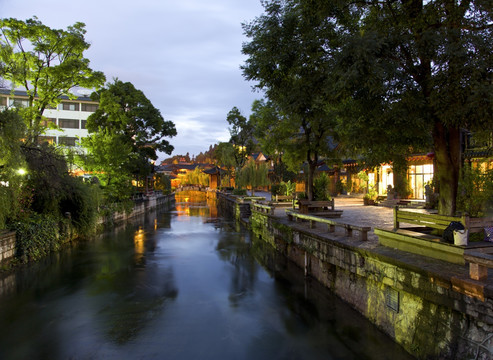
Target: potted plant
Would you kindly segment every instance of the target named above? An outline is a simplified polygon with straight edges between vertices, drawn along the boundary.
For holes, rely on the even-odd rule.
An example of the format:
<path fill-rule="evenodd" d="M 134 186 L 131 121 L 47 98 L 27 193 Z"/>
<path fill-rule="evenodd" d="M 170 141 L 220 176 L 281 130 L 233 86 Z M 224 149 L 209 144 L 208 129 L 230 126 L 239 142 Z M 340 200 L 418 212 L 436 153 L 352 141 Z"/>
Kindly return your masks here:
<path fill-rule="evenodd" d="M 369 186 L 368 184 L 368 192 L 364 195 L 363 199 L 364 201 L 364 205 L 375 205 L 375 201 L 378 194 L 376 190 L 375 189 L 374 185 L 370 184 Z"/>

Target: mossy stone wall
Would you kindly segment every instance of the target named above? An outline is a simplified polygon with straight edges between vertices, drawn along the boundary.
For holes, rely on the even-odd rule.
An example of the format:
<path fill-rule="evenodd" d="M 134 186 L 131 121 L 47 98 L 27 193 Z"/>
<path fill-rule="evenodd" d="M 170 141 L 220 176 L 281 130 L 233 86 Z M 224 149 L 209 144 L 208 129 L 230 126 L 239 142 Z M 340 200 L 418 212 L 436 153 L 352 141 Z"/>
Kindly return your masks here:
<path fill-rule="evenodd" d="M 307 275 L 315 278 L 351 305 L 413 355 L 420 359 L 493 359 L 493 295 L 487 292 L 482 299 L 457 291 L 453 278 L 437 276 L 418 266 L 408 266 L 370 250 L 366 250 L 320 236 L 310 232 L 297 229 L 277 218 L 258 212 L 253 212 L 249 222 L 253 232 L 303 269 Z"/>

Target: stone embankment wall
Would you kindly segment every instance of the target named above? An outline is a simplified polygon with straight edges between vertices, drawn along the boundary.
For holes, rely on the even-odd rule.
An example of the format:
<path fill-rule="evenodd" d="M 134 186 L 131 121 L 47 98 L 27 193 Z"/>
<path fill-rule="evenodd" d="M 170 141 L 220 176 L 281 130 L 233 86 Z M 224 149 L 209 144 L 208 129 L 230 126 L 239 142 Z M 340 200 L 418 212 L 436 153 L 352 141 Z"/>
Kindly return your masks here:
<path fill-rule="evenodd" d="M 5 231 L 4 232 L 0 231 L 0 264 L 4 264 L 11 260 L 14 255 L 15 255 L 15 232 Z"/>
<path fill-rule="evenodd" d="M 143 215 L 157 208 L 169 208 L 174 204 L 175 198 L 174 194 L 170 194 L 168 195 L 157 195 L 149 196 L 136 200 L 135 203 L 134 209 L 129 213 L 122 212 L 113 214 L 112 216 L 99 219 L 98 224 L 102 224 L 106 223 L 115 224 L 122 223 L 132 218 Z M 0 265 L 6 265 L 15 257 L 15 232 L 5 232 L 0 234 Z M 69 238 L 67 242 L 76 236 L 71 231 L 67 231 Z M 0 282 L 0 288 L 1 286 L 1 280 Z"/>
<path fill-rule="evenodd" d="M 169 207 L 174 203 L 175 199 L 174 193 L 167 195 L 156 195 L 148 196 L 141 198 L 135 200 L 135 204 L 133 209 L 130 213 L 122 212 L 115 213 L 110 216 L 101 219 L 101 223 L 105 223 L 116 224 L 124 222 L 128 220 L 137 216 L 143 215 L 152 210 L 158 208 Z"/>
<path fill-rule="evenodd" d="M 254 212 L 248 222 L 254 233 L 304 270 L 306 275 L 314 278 L 350 304 L 370 321 L 401 345 L 411 354 L 421 359 L 493 359 L 493 292 L 491 286 L 479 285 L 482 290 L 482 296 L 478 296 L 477 289 L 469 289 L 452 275 L 448 276 L 435 273 L 426 267 L 426 263 L 402 261 L 392 253 L 393 249 L 386 248 L 376 251 L 351 245 L 351 241 L 339 241 L 296 226 L 292 223 L 262 213 Z M 231 212 L 237 214 L 236 205 L 224 197 L 220 201 L 223 207 L 229 207 Z"/>

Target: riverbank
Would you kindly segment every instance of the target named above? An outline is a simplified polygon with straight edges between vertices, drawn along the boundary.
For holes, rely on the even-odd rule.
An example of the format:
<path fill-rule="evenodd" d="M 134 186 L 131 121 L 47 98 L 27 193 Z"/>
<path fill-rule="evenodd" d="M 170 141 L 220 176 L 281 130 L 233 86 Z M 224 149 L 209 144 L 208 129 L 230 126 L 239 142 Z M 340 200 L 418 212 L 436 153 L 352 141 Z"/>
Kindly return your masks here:
<path fill-rule="evenodd" d="M 110 215 L 100 216 L 96 222 L 97 228 L 104 228 L 107 224 L 117 225 L 128 221 L 136 217 L 140 216 L 157 208 L 169 208 L 175 201 L 175 194 L 164 195 L 161 193 L 155 193 L 134 200 L 134 208 L 129 212 L 117 212 Z M 11 231 L 0 232 L 0 267 L 5 270 L 9 269 L 17 264 L 16 260 L 18 256 L 18 244 L 16 244 L 16 233 Z M 75 230 L 66 223 L 58 225 L 59 229 L 54 230 L 57 238 L 57 242 L 62 246 L 71 242 L 76 241 L 79 237 Z"/>
<path fill-rule="evenodd" d="M 493 289 L 492 276 L 484 282 L 470 280 L 467 266 L 448 263 L 443 261 L 401 251 L 379 245 L 377 236 L 373 232 L 373 228 L 393 224 L 391 209 L 380 207 L 363 207 L 361 199 L 336 198 L 336 208 L 344 211 L 342 220 L 372 227 L 367 241 L 346 237 L 344 232 L 330 233 L 320 227 L 311 229 L 307 223 L 289 222 L 283 209 L 276 209 L 274 214 L 267 214 L 246 209 L 250 204 L 238 202 L 232 197 L 223 194 L 218 196 L 221 209 L 226 209 L 251 228 L 254 233 L 304 270 L 307 275 L 316 279 L 356 309 L 414 356 L 421 359 L 491 359 L 493 355 Z M 241 215 L 250 213 L 247 218 Z"/>

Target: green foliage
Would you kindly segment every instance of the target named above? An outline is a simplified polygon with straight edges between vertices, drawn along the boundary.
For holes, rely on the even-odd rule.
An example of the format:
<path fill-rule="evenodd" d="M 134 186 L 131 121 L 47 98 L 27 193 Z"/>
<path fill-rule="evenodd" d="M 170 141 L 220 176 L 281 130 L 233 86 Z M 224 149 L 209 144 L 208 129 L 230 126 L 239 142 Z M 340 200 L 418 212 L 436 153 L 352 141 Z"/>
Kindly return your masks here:
<path fill-rule="evenodd" d="M 315 7 L 305 6 L 296 1 L 266 1 L 262 3 L 265 9 L 265 13 L 242 27 L 250 42 L 244 44 L 242 50 L 248 57 L 242 68 L 245 79 L 258 82 L 256 87 L 264 92 L 270 101 L 254 103 L 253 119 L 259 128 L 256 134 L 265 134 L 260 142 L 271 150 L 283 150 L 283 159 L 292 171 L 297 171 L 304 161 L 308 164 L 307 190 L 309 198 L 313 197 L 313 180 L 318 160 L 321 155 L 330 155 L 336 157 L 331 141 L 334 137 L 335 114 L 331 105 L 332 101 L 327 90 L 333 85 L 328 82 L 327 73 L 331 67 L 332 58 L 327 52 L 329 45 L 327 38 L 333 26 L 330 22 L 320 23 L 318 14 L 314 11 Z"/>
<path fill-rule="evenodd" d="M 253 197 L 254 191 L 256 187 L 269 185 L 268 174 L 268 168 L 265 163 L 257 164 L 253 161 L 249 161 L 240 171 L 237 175 L 236 183 L 241 187 L 251 187 Z"/>
<path fill-rule="evenodd" d="M 133 84 L 115 79 L 113 83 L 108 83 L 105 88 L 90 95 L 93 99 L 99 101 L 99 106 L 95 113 L 91 114 L 87 121 L 87 128 L 90 133 L 104 132 L 108 135 L 125 136 L 125 143 L 130 144 L 134 161 L 148 161 L 148 159 L 157 160 L 157 151 L 169 154 L 173 151 L 173 147 L 166 138 L 176 136 L 176 130 L 173 122 L 164 120 L 159 110 L 155 108 L 142 91 L 135 88 Z"/>
<path fill-rule="evenodd" d="M 9 225 L 9 229 L 16 232 L 16 255 L 19 260 L 24 263 L 37 260 L 47 255 L 52 251 L 56 251 L 60 249 L 62 244 L 63 238 L 60 233 L 60 222 L 53 215 L 39 214 L 34 214 L 20 221 L 13 222 Z"/>
<path fill-rule="evenodd" d="M 44 131 L 42 120 L 43 111 L 50 107 L 55 107 L 61 100 L 61 96 L 74 97 L 70 90 L 77 86 L 88 88 L 96 88 L 102 85 L 105 79 L 103 73 L 94 71 L 89 68 L 89 60 L 83 57 L 83 53 L 91 46 L 84 39 L 85 31 L 83 23 L 78 22 L 64 30 L 58 29 L 52 29 L 40 22 L 38 18 L 34 17 L 25 21 L 18 20 L 13 18 L 0 20 L 0 60 L 2 67 L 1 76 L 15 85 L 24 87 L 28 95 L 29 106 L 21 111 L 28 130 L 27 142 L 35 142 L 38 135 Z"/>
<path fill-rule="evenodd" d="M 247 195 L 247 193 L 246 189 L 233 189 L 232 193 L 233 195 L 237 195 L 241 196 L 243 195 Z"/>
<path fill-rule="evenodd" d="M 360 180 L 366 182 L 364 183 L 368 183 L 369 179 L 369 178 L 368 174 L 364 171 L 360 171 L 357 175 Z"/>
<path fill-rule="evenodd" d="M 209 184 L 209 177 L 207 174 L 203 173 L 201 169 L 197 166 L 193 171 L 187 174 L 186 175 L 182 180 L 182 184 L 187 185 L 193 185 L 208 186 Z"/>
<path fill-rule="evenodd" d="M 126 203 L 130 198 L 133 192 L 132 179 L 147 176 L 152 172 L 151 160 L 157 160 L 157 152 L 171 153 L 173 148 L 165 138 L 176 136 L 176 130 L 174 124 L 170 121 L 165 121 L 160 113 L 145 96 L 142 91 L 138 90 L 130 83 L 124 83 L 115 78 L 114 83 L 107 84 L 105 89 L 91 95 L 94 99 L 99 101 L 99 107 L 96 112 L 90 115 L 87 121 L 87 128 L 90 134 L 80 142 L 86 148 L 88 153 L 79 157 L 80 166 L 86 170 L 98 175 L 105 193 L 105 202 L 108 207 L 110 203 Z"/>
<path fill-rule="evenodd" d="M 92 134 L 80 141 L 87 150 L 88 154 L 80 155 L 79 160 L 80 164 L 85 170 L 97 175 L 102 187 L 104 188 L 106 203 L 124 201 L 130 197 L 133 192 L 131 183 L 133 176 L 131 170 L 134 166 L 130 164 L 134 159 L 131 150 L 131 146 L 127 141 L 126 136 L 109 134 L 103 131 Z"/>
<path fill-rule="evenodd" d="M 221 180 L 221 183 L 228 184 L 228 187 L 231 183 L 231 179 L 236 165 L 235 155 L 235 151 L 232 143 L 226 142 L 221 142 L 214 148 L 214 156 L 217 162 L 218 166 L 226 170 L 226 173 Z M 223 180 L 224 176 L 227 178 Z"/>
<path fill-rule="evenodd" d="M 282 184 L 272 184 L 271 187 L 271 194 L 272 196 L 279 195 L 283 195 L 285 192 L 285 186 Z"/>
<path fill-rule="evenodd" d="M 86 183 L 84 183 L 81 179 L 68 176 L 64 178 L 64 185 L 65 189 L 63 193 L 60 197 L 59 205 L 60 211 L 63 215 L 70 213 L 71 222 L 77 231 L 79 236 L 83 236 L 91 234 L 96 230 L 95 226 L 98 213 L 100 190 L 99 186 Z"/>
<path fill-rule="evenodd" d="M 17 112 L 13 111 L 5 110 L 0 112 L 0 206 L 0 229 L 3 229 L 8 218 L 13 216 L 19 211 L 21 191 L 21 185 L 24 177 L 18 171 L 26 165 L 20 147 L 21 143 L 20 139 L 24 136 L 24 127 L 22 121 Z"/>
<path fill-rule="evenodd" d="M 325 173 L 322 173 L 314 179 L 314 196 L 313 200 L 323 201 L 330 200 L 331 200 L 330 190 L 330 180 L 329 176 Z"/>
<path fill-rule="evenodd" d="M 374 185 L 373 184 L 369 184 L 368 187 L 368 191 L 364 196 L 364 198 L 372 200 L 376 200 L 378 193 L 376 190 Z"/>
<path fill-rule="evenodd" d="M 238 108 L 235 107 L 228 113 L 227 118 L 228 124 L 233 126 L 229 130 L 231 138 L 230 137 L 230 142 L 233 146 L 235 163 L 236 167 L 241 168 L 245 164 L 247 157 L 252 151 L 254 147 L 253 138 L 253 128 L 250 122 L 241 113 Z"/>
<path fill-rule="evenodd" d="M 155 183 L 154 184 L 154 188 L 163 192 L 163 194 L 169 194 L 171 191 L 171 181 L 170 179 L 167 175 L 159 173 L 154 175 L 154 179 Z"/>
<path fill-rule="evenodd" d="M 484 171 L 478 168 L 473 168 L 470 166 L 464 166 L 462 169 L 461 178 L 459 182 L 459 189 L 457 201 L 457 210 L 468 213 L 471 217 L 479 217 L 493 212 L 493 171 L 492 169 Z"/>
<path fill-rule="evenodd" d="M 289 180 L 289 181 L 281 183 L 284 189 L 284 195 L 289 196 L 291 196 L 295 194 L 296 190 L 296 183 Z"/>
<path fill-rule="evenodd" d="M 39 147 L 32 147 L 24 146 L 23 150 L 28 165 L 30 178 L 26 182 L 23 188 L 24 192 L 22 208 L 24 215 L 30 210 L 29 217 L 35 213 L 42 214 L 58 219 L 64 218 L 66 213 L 70 213 L 71 223 L 80 235 L 90 234 L 94 230 L 99 202 L 99 186 L 88 183 L 84 183 L 81 179 L 70 176 L 64 156 L 58 153 L 56 149 L 45 144 Z M 23 218 L 21 212 L 18 218 Z"/>

